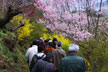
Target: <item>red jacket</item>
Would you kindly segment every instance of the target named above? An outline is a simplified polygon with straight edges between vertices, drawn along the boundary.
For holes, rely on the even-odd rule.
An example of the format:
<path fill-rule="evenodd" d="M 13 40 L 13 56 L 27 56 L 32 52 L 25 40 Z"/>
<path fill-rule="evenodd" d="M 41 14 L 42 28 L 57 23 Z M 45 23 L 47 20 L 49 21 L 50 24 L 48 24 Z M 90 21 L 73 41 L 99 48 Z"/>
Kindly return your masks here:
<path fill-rule="evenodd" d="M 49 46 L 50 47 L 46 48 L 45 53 L 46 54 L 49 52 L 51 52 L 55 49 L 53 47 Z"/>

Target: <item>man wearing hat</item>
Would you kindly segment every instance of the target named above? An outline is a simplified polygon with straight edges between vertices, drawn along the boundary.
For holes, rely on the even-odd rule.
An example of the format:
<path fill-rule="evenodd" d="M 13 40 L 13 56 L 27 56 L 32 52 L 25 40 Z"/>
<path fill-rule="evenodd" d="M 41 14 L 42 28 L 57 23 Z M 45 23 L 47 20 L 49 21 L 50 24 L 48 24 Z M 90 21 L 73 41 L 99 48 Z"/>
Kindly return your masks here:
<path fill-rule="evenodd" d="M 58 40 L 56 39 L 58 38 L 53 38 L 53 40 L 52 44 L 53 48 L 57 49 L 56 48 L 57 46 L 56 45 Z"/>
<path fill-rule="evenodd" d="M 55 68 L 55 72 L 59 72 L 60 66 L 60 62 L 62 58 L 66 56 L 66 54 L 64 50 L 62 48 L 62 42 L 60 40 L 57 44 L 57 48 L 54 50 L 53 50 L 52 54 L 53 52 L 53 56 Z"/>
<path fill-rule="evenodd" d="M 79 46 L 75 44 L 71 44 L 69 47 L 69 55 L 61 60 L 60 68 L 60 72 L 85 72 L 85 66 L 84 59 L 82 57 L 78 56 Z"/>

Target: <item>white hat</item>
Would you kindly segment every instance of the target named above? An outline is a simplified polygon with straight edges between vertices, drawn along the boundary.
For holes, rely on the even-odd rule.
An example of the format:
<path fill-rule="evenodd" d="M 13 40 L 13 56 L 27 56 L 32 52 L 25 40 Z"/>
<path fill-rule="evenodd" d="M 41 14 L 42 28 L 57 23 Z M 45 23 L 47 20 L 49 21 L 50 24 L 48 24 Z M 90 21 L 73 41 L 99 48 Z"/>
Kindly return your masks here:
<path fill-rule="evenodd" d="M 49 42 L 52 42 L 52 40 L 49 40 Z"/>
<path fill-rule="evenodd" d="M 75 51 L 75 52 L 79 51 L 79 46 L 76 44 L 71 44 L 69 47 L 69 51 Z"/>

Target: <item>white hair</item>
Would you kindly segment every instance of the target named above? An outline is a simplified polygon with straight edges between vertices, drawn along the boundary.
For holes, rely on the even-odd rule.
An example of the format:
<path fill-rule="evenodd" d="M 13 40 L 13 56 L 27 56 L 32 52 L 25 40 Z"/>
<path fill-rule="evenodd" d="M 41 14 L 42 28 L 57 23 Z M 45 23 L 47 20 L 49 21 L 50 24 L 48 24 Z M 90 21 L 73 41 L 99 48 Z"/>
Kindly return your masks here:
<path fill-rule="evenodd" d="M 79 45 L 75 44 L 71 44 L 69 47 L 69 51 L 75 51 L 75 52 L 79 51 Z"/>

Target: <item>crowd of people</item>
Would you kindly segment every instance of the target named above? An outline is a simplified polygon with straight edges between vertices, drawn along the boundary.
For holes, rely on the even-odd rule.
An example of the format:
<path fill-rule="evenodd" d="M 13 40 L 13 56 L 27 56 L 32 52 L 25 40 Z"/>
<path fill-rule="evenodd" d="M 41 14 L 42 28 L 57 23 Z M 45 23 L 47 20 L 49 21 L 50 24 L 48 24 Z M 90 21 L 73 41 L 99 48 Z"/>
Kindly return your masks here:
<path fill-rule="evenodd" d="M 85 72 L 85 66 L 84 59 L 82 57 L 78 56 L 79 46 L 76 44 L 71 44 L 68 49 L 69 54 L 66 57 L 66 53 L 62 48 L 62 44 L 63 46 L 62 42 L 57 40 L 57 38 L 53 38 L 53 40 L 48 39 L 44 40 L 42 39 L 33 41 L 33 42 L 30 48 L 27 50 L 26 55 L 26 56 L 28 60 L 27 62 L 29 66 L 30 72 Z"/>

